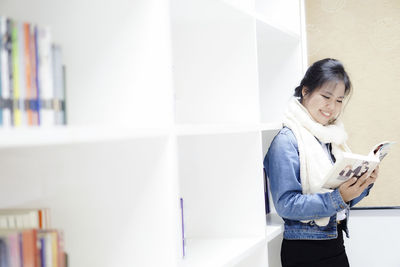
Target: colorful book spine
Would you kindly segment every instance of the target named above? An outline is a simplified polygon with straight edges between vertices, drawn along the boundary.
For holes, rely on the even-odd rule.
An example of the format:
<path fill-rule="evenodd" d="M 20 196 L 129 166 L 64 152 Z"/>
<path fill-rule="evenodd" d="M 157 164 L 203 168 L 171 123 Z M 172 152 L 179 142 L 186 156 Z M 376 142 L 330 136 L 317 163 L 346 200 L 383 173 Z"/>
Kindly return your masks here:
<path fill-rule="evenodd" d="M 39 61 L 38 34 L 38 30 L 37 26 L 34 26 L 33 31 L 33 48 L 35 52 L 34 53 L 34 75 L 35 89 L 33 93 L 34 97 L 33 96 L 34 101 L 32 102 L 33 106 L 34 113 L 34 117 L 36 121 L 36 125 L 41 125 L 41 118 L 40 113 L 41 115 L 40 108 L 40 94 L 39 73 Z"/>
<path fill-rule="evenodd" d="M 60 125 L 65 124 L 65 106 L 64 102 L 65 97 L 64 86 L 64 71 L 62 63 L 62 58 L 61 47 L 57 45 L 52 45 L 53 70 L 53 76 L 54 96 L 53 107 L 55 114 L 55 124 Z"/>
<path fill-rule="evenodd" d="M 25 64 L 26 60 L 25 53 L 25 40 L 24 27 L 24 23 L 20 22 L 17 22 L 18 43 L 18 47 L 19 55 L 18 53 L 19 72 L 20 76 L 19 77 L 19 82 L 20 90 L 18 99 L 18 103 L 20 112 L 20 125 L 25 126 L 27 125 L 27 117 L 25 104 L 26 94 L 26 68 Z"/>
<path fill-rule="evenodd" d="M 39 67 L 39 80 L 40 88 L 39 92 L 41 99 L 40 105 L 41 111 L 41 126 L 51 126 L 55 124 L 55 115 L 54 110 L 52 106 L 54 95 L 53 80 L 52 71 L 52 63 L 51 40 L 51 33 L 49 27 L 38 27 L 38 31 L 39 37 L 38 41 Z"/>
<path fill-rule="evenodd" d="M 269 214 L 271 212 L 270 207 L 270 200 L 269 191 L 268 180 L 265 169 L 264 170 L 264 189 L 265 205 L 265 210 L 266 214 Z"/>
<path fill-rule="evenodd" d="M 20 66 L 19 56 L 20 58 L 19 44 L 18 23 L 15 21 L 11 21 L 11 29 L 12 51 L 12 61 L 13 83 L 13 99 L 14 121 L 14 126 L 21 126 L 21 113 L 19 101 L 20 95 Z"/>
<path fill-rule="evenodd" d="M 182 237 L 181 235 L 182 241 L 182 258 L 185 258 L 185 252 L 186 246 L 185 241 L 185 237 L 184 220 L 184 213 L 183 198 L 180 198 L 181 217 L 181 229 Z"/>
<path fill-rule="evenodd" d="M 20 267 L 21 265 L 21 260 L 22 256 L 21 255 L 20 244 L 20 240 L 22 237 L 21 233 L 15 232 L 13 232 L 9 234 L 8 238 L 10 262 L 10 267 Z"/>
<path fill-rule="evenodd" d="M 13 24 L 11 20 L 12 19 L 6 19 L 6 34 L 5 39 L 6 59 L 8 79 L 8 83 L 7 81 L 8 86 L 7 95 L 9 100 L 10 122 L 10 126 L 14 126 L 14 103 L 13 99 L 14 83 L 13 63 L 13 53 L 12 32 Z"/>
<path fill-rule="evenodd" d="M 32 73 L 33 69 L 32 64 L 32 42 L 30 24 L 24 22 L 23 27 L 23 33 L 25 38 L 24 47 L 25 69 L 25 84 L 26 96 L 24 104 L 26 112 L 26 121 L 27 125 L 32 126 L 34 125 L 33 115 L 33 111 L 30 107 L 30 103 L 33 97 L 33 80 Z"/>
<path fill-rule="evenodd" d="M 11 126 L 11 109 L 10 88 L 9 84 L 10 80 L 9 73 L 9 60 L 8 51 L 10 43 L 10 38 L 8 29 L 7 18 L 0 16 L 0 73 L 1 79 L 0 83 L 1 91 L 0 95 L 1 99 L 1 114 L 0 118 L 1 122 L 1 125 L 6 127 Z"/>
<path fill-rule="evenodd" d="M 37 267 L 37 249 L 38 251 L 37 244 L 37 230 L 33 229 L 29 229 L 31 230 L 24 230 L 22 233 L 22 240 L 23 238 L 22 245 L 23 265 L 23 267 Z"/>
<path fill-rule="evenodd" d="M 7 246 L 7 242 L 5 238 L 4 237 L 0 237 L 0 267 L 9 267 L 9 258 Z"/>

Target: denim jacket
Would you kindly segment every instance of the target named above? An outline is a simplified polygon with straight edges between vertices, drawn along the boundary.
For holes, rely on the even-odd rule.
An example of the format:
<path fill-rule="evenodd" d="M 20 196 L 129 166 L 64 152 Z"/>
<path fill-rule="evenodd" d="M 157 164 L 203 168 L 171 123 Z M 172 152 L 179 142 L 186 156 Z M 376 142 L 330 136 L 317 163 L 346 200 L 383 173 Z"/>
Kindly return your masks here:
<path fill-rule="evenodd" d="M 275 208 L 279 216 L 283 218 L 284 222 L 284 239 L 309 239 L 311 240 L 334 239 L 338 237 L 336 216 L 337 212 L 345 209 L 347 216 L 344 227 L 347 237 L 349 237 L 347 225 L 349 217 L 349 208 L 353 206 L 369 194 L 369 191 L 372 185 L 365 190 L 358 198 L 354 199 L 349 203 L 344 202 L 338 189 L 327 193 L 308 194 L 306 195 L 302 194 L 302 188 L 300 178 L 300 164 L 297 140 L 290 128 L 284 127 L 275 137 L 271 144 L 267 154 L 264 160 L 264 167 L 268 178 L 270 182 L 270 188 L 271 194 Z M 324 217 L 331 217 L 327 226 L 319 226 L 315 224 L 313 220 Z M 312 220 L 308 223 L 303 223 L 302 220 Z"/>

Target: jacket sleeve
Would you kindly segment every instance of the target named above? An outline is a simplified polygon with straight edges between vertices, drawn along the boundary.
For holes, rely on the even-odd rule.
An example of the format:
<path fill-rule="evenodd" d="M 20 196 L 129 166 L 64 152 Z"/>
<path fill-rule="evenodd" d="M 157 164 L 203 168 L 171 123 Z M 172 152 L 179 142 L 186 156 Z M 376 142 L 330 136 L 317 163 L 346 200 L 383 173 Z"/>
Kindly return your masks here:
<path fill-rule="evenodd" d="M 350 201 L 350 207 L 352 207 L 356 205 L 358 203 L 365 197 L 369 195 L 370 190 L 373 186 L 375 184 L 372 184 L 368 186 L 363 192 L 360 196 Z"/>
<path fill-rule="evenodd" d="M 274 139 L 264 160 L 264 166 L 268 178 L 270 182 L 270 188 L 271 194 L 277 213 L 284 218 L 294 220 L 312 220 L 324 217 L 331 217 L 339 211 L 347 208 L 348 206 L 343 200 L 337 188 L 333 192 L 303 195 L 300 179 L 300 163 L 296 138 L 290 130 L 288 131 L 281 131 Z"/>

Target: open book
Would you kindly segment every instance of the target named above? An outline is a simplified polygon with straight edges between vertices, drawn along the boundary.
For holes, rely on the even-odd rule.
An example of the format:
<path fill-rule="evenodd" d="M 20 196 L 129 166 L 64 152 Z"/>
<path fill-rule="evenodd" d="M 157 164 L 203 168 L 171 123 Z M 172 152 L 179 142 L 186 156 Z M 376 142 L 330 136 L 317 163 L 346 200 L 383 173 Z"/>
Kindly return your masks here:
<path fill-rule="evenodd" d="M 360 178 L 367 171 L 370 175 L 375 168 L 383 159 L 388 153 L 390 148 L 395 142 L 384 141 L 374 146 L 370 153 L 367 156 L 345 152 L 342 159 L 336 162 L 333 167 L 328 173 L 324 180 L 323 187 L 329 189 L 334 189 L 340 186 L 344 182 L 354 177 Z"/>

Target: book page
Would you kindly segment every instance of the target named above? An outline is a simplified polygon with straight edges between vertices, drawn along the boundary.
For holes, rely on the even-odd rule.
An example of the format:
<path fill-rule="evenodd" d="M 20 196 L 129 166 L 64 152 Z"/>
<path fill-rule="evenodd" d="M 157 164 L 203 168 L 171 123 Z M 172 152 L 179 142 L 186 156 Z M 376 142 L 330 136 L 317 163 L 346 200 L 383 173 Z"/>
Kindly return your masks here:
<path fill-rule="evenodd" d="M 368 157 L 360 155 L 348 153 L 344 153 L 344 158 L 336 163 L 335 164 L 325 179 L 324 188 L 333 189 L 337 188 L 344 182 L 354 177 L 360 177 L 367 172 L 372 174 L 372 172 L 378 164 L 379 160 L 375 157 Z"/>

